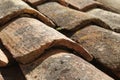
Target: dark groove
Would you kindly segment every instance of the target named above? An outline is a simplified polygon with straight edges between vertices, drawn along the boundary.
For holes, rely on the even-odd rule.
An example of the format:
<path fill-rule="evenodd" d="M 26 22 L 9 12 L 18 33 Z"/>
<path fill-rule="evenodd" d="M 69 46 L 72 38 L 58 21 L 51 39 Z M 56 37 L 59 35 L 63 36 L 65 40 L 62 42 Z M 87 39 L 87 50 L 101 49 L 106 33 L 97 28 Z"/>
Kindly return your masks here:
<path fill-rule="evenodd" d="M 0 24 L 0 31 L 6 26 L 18 19 L 24 17 L 36 19 L 45 24 L 45 22 L 42 21 L 42 20 L 31 14 L 29 14 L 23 13 L 25 14 L 21 14 L 17 16 L 12 18 L 4 23 L 5 24 Z M 48 26 L 49 26 L 50 25 L 48 25 Z M 46 24 L 46 25 L 47 25 L 47 24 Z"/>
<path fill-rule="evenodd" d="M 0 41 L 0 49 L 4 52 L 7 57 L 9 61 L 9 62 L 7 66 L 10 66 L 16 64 L 16 60 L 14 59 L 12 55 L 9 51 L 10 50 L 6 50 L 8 49 L 3 45 L 1 39 Z"/>
<path fill-rule="evenodd" d="M 26 80 L 25 77 L 22 72 L 18 64 L 14 64 L 14 65 L 8 67 L 0 68 L 0 71 L 4 79 L 5 80 Z"/>
<path fill-rule="evenodd" d="M 94 58 L 92 62 L 91 60 L 91 64 L 92 64 L 96 67 L 102 71 L 116 80 L 120 80 L 120 78 L 119 78 L 113 73 L 111 69 L 108 68 L 98 61 Z"/>

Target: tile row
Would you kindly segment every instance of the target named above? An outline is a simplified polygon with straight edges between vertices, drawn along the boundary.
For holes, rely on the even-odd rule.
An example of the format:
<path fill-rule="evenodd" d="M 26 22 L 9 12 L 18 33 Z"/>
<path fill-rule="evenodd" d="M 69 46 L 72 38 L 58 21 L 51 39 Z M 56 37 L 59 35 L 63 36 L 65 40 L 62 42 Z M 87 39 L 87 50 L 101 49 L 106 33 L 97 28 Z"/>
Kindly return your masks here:
<path fill-rule="evenodd" d="M 118 77 L 120 77 L 120 71 L 119 73 L 120 66 L 119 68 L 120 62 L 120 54 L 119 56 L 120 50 L 120 37 L 119 30 L 120 32 L 119 21 L 119 14 L 108 11 L 101 9 L 98 8 L 90 10 L 85 13 L 68 8 L 67 8 L 63 6 L 58 3 L 54 2 L 50 2 L 37 6 L 38 10 L 49 18 L 58 26 L 57 30 L 61 30 L 64 29 L 70 31 L 79 30 L 80 29 L 80 31 L 77 32 L 72 35 L 72 38 L 74 35 L 75 39 L 73 37 L 72 39 L 77 42 L 83 47 L 91 53 L 98 62 L 102 64 L 109 69 Z M 84 35 L 83 38 L 86 38 L 82 40 L 80 39 L 83 32 Z M 84 27 L 85 28 L 81 29 L 80 28 L 84 25 Z M 86 15 L 80 15 L 80 13 L 82 13 Z M 110 29 L 108 30 L 103 28 L 107 27 L 106 28 Z M 97 24 L 99 26 L 93 26 Z M 88 20 L 92 21 L 90 22 L 90 24 Z M 102 29 L 100 26 L 100 25 L 103 27 Z M 78 35 L 76 39 L 76 34 Z M 92 24 L 96 22 L 96 24 Z M 86 14 L 87 12 L 89 15 Z M 90 18 L 88 17 L 91 16 Z M 86 26 L 89 25 L 91 26 Z M 82 22 L 82 26 L 81 24 Z M 67 28 L 66 26 L 67 24 Z M 70 34 L 69 32 L 68 34 Z M 113 32 L 114 31 L 116 32 Z M 119 33 L 116 33 L 117 32 Z M 101 50 L 98 50 L 99 49 Z"/>
<path fill-rule="evenodd" d="M 5 1 L 1 1 L 0 9 L 0 26 L 1 24 L 0 33 L 0 39 L 5 48 L 7 49 L 16 60 L 20 66 L 21 69 L 24 75 L 27 80 L 34 80 L 38 79 L 42 80 L 65 79 L 71 79 L 100 80 L 114 80 L 101 71 L 96 68 L 92 65 L 84 60 L 80 57 L 76 56 L 71 52 L 67 51 L 67 49 L 69 49 L 73 51 L 87 60 L 90 61 L 93 59 L 92 54 L 96 60 L 100 63 L 101 63 L 106 67 L 110 69 L 116 76 L 120 78 L 120 70 L 119 72 L 120 66 L 119 68 L 120 62 L 120 54 L 119 56 L 120 50 L 120 34 L 118 33 L 113 32 L 113 31 L 119 32 L 119 14 L 114 13 L 110 12 L 100 9 L 96 9 L 90 10 L 85 13 L 85 12 L 78 11 L 64 6 L 62 5 L 69 5 L 67 4 L 73 5 L 74 8 L 77 2 L 82 4 L 77 4 L 77 7 L 81 10 L 86 11 L 87 7 L 96 8 L 96 5 L 101 7 L 101 4 L 95 1 L 89 0 L 84 0 L 85 3 L 82 3 L 77 0 L 73 2 L 72 0 L 51 0 L 54 1 L 58 1 L 56 2 L 49 2 L 36 6 L 36 7 L 39 11 L 36 10 L 32 8 L 24 2 L 20 0 L 14 1 L 16 0 L 3 0 Z M 54 29 L 60 30 L 64 29 L 69 31 L 73 31 L 73 33 L 69 38 Z M 7 63 L 7 59 L 8 58 L 4 57 L 4 53 L 1 49 L 0 54 L 0 56 L 3 56 L 3 59 L 0 59 L 0 65 L 3 60 L 6 64 Z M 28 0 L 23 0 L 29 3 L 31 2 L 35 5 L 38 5 L 34 2 L 39 1 Z M 60 47 L 65 47 L 65 50 L 60 50 Z M 47 0 L 40 0 L 40 4 L 41 3 Z M 30 15 L 28 16 L 20 16 L 24 14 Z M 59 50 L 54 49 L 56 46 Z M 51 52 L 48 50 L 52 48 Z M 115 19 L 114 16 L 118 18 Z M 105 28 L 103 28 L 99 27 L 101 26 Z M 57 3 L 60 2 L 61 4 Z M 102 17 L 105 16 L 106 18 Z M 13 18 L 18 17 L 15 19 Z M 110 15 L 105 15 L 108 14 Z M 38 19 L 33 19 L 36 18 Z M 7 22 L 10 21 L 9 23 Z M 2 25 L 5 24 L 7 25 Z M 103 29 L 106 28 L 108 29 Z"/>
<path fill-rule="evenodd" d="M 45 50 L 50 48 L 54 46 L 64 46 L 68 48 L 72 49 L 79 53 L 86 59 L 90 61 L 92 60 L 92 56 L 84 49 L 79 45 L 62 34 L 52 28 L 49 27 L 41 22 L 37 20 L 32 18 L 27 18 L 23 17 L 14 21 L 6 26 L 5 27 L 0 33 L 0 38 L 4 46 L 10 51 L 14 58 L 16 58 L 17 61 L 24 64 L 32 61 L 42 54 Z"/>

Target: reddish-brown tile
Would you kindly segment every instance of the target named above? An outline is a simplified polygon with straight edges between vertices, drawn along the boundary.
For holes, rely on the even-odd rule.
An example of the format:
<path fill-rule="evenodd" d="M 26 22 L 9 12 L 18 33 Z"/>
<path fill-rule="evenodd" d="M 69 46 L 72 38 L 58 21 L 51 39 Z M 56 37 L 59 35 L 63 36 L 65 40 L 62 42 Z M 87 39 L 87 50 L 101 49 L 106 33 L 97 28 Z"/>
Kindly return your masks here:
<path fill-rule="evenodd" d="M 51 22 L 53 21 L 51 21 L 43 15 L 36 10 L 32 8 L 27 4 L 21 0 L 0 0 L 0 25 L 4 24 L 9 21 L 16 17 L 21 16 L 23 15 L 21 14 L 26 14 L 31 15 L 41 20 L 47 24 L 51 26 L 53 26 L 55 25 Z"/>
<path fill-rule="evenodd" d="M 68 30 L 76 30 L 85 26 L 86 25 L 93 23 L 97 23 L 96 24 L 100 25 L 104 26 L 103 25 L 108 28 L 109 27 L 100 20 L 92 16 L 90 16 L 90 15 L 83 12 L 77 11 L 63 6 L 56 2 L 49 2 L 47 3 L 46 3 L 42 5 L 40 5 L 37 7 L 39 11 L 45 15 L 57 25 L 59 30 L 63 29 Z"/>
<path fill-rule="evenodd" d="M 50 56 L 51 55 L 47 56 L 47 55 L 42 56 L 42 58 L 44 57 L 47 59 L 41 59 L 41 58 L 30 64 L 24 65 L 20 65 L 21 68 L 27 80 L 115 80 L 111 78 L 93 66 L 89 63 L 85 61 L 79 57 L 76 56 L 68 52 L 61 50 L 52 50 L 45 53 L 49 54 L 53 54 Z"/>
<path fill-rule="evenodd" d="M 118 0 L 94 0 L 100 2 L 101 3 L 105 6 L 109 8 L 108 9 L 118 13 L 120 13 L 120 1 Z"/>
<path fill-rule="evenodd" d="M 120 33 L 120 15 L 115 13 L 104 10 L 100 9 L 95 9 L 88 11 L 88 14 L 91 14 L 100 19 L 110 26 L 111 30 L 115 31 L 119 33 Z M 104 27 L 104 26 L 103 25 L 103 27 Z"/>
<path fill-rule="evenodd" d="M 83 11 L 86 11 L 90 9 L 98 7 L 102 7 L 102 5 L 100 3 L 93 0 L 58 0 L 60 3 L 66 6 L 70 7 L 71 6 L 76 9 Z"/>
<path fill-rule="evenodd" d="M 77 52 L 81 53 L 81 54 L 84 58 L 88 60 L 92 60 L 91 54 L 90 56 L 81 46 L 80 46 L 76 43 L 60 33 L 52 28 L 35 19 L 31 18 L 27 18 L 23 17 L 25 18 L 20 18 L 16 20 L 10 24 L 6 26 L 5 27 L 0 33 L 0 39 L 1 39 L 4 46 L 12 53 L 13 57 L 17 59 L 17 61 L 21 62 L 22 63 L 27 63 L 33 61 L 35 59 L 47 49 L 53 46 L 65 46 L 71 49 L 73 49 Z"/>
<path fill-rule="evenodd" d="M 98 61 L 108 68 L 111 69 L 112 73 L 113 71 L 120 79 L 120 70 L 119 72 L 120 68 L 120 34 L 107 30 L 103 28 L 101 28 L 98 26 L 87 26 L 87 27 L 81 30 L 76 32 L 71 38 L 78 42 L 81 45 L 87 50 L 88 50 L 88 52 L 94 56 L 97 61 Z"/>

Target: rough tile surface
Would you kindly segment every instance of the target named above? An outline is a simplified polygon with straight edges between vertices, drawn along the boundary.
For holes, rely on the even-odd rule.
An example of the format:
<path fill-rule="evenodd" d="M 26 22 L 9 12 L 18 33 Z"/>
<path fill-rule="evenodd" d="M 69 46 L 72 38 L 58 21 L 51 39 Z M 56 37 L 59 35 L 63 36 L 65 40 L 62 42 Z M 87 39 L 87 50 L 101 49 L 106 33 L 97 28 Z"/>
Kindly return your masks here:
<path fill-rule="evenodd" d="M 51 19 L 49 20 L 51 20 L 57 25 L 59 29 L 71 30 L 75 30 L 89 24 L 89 23 L 93 22 L 97 24 L 101 23 L 100 24 L 101 26 L 101 24 L 105 26 L 106 26 L 103 22 L 98 19 L 93 17 L 94 16 L 91 16 L 88 14 L 78 11 L 65 7 L 55 2 L 48 2 L 50 3 L 46 3 L 42 5 L 38 6 L 37 7 L 39 11 L 45 15 Z"/>
<path fill-rule="evenodd" d="M 49 48 L 53 46 L 65 46 L 75 50 L 75 51 L 80 52 L 83 56 L 84 57 L 89 60 L 93 59 L 92 58 L 84 49 L 74 42 L 55 30 L 51 28 L 39 21 L 35 19 L 29 18 L 20 18 L 18 19 L 7 26 L 0 32 L 0 38 L 7 49 L 12 53 L 13 57 L 15 57 L 18 61 L 22 63 L 26 63 L 30 62 L 40 55 L 40 54 L 44 52 L 44 50 Z"/>
<path fill-rule="evenodd" d="M 115 12 L 120 13 L 120 1 L 118 0 L 94 0 L 100 2 L 101 3 L 105 6 L 109 8 L 111 10 Z"/>
<path fill-rule="evenodd" d="M 120 70 L 119 72 L 120 68 L 120 34 L 118 34 L 114 32 L 107 30 L 104 29 L 99 27 L 100 26 L 89 26 L 81 30 L 76 32 L 71 38 L 78 42 L 80 44 L 86 49 L 88 50 L 90 54 L 92 54 L 95 58 L 97 60 L 105 66 L 111 69 L 114 73 L 120 77 Z"/>
<path fill-rule="evenodd" d="M 100 71 L 90 64 L 82 59 L 72 54 L 65 51 L 55 50 L 53 50 L 48 52 L 50 54 L 56 54 L 51 56 L 50 56 L 46 59 L 41 62 L 41 59 L 38 60 L 30 64 L 26 65 L 21 65 L 22 70 L 27 80 L 115 80 L 111 78 L 107 76 L 107 75 Z"/>
<path fill-rule="evenodd" d="M 1 53 L 6 55 L 9 61 L 8 65 L 4 67 L 0 67 L 0 72 L 4 80 L 120 80 L 120 32 L 119 24 L 120 12 L 120 0 L 0 0 L 0 49 L 3 51 Z M 3 61 L 3 57 L 0 57 L 0 59 Z M 92 62 L 87 62 L 86 60 L 90 61 Z"/>
<path fill-rule="evenodd" d="M 76 9 L 83 11 L 84 11 L 94 8 L 101 6 L 101 4 L 93 0 L 58 0 L 60 3 L 66 6 L 71 6 Z"/>
<path fill-rule="evenodd" d="M 109 25 L 112 30 L 117 32 L 120 33 L 120 15 L 115 13 L 104 10 L 100 9 L 94 9 L 88 12 L 88 13 L 93 15 L 105 22 L 105 23 Z"/>
<path fill-rule="evenodd" d="M 27 4 L 21 0 L 0 0 L 0 25 L 6 23 L 8 21 L 13 19 L 14 18 L 23 14 L 27 14 L 32 15 L 35 17 L 39 18 L 40 19 L 44 22 L 49 25 L 53 25 L 51 26 L 55 25 L 47 18 L 36 10 L 32 8 L 29 6 L 27 5 L 29 4 Z"/>

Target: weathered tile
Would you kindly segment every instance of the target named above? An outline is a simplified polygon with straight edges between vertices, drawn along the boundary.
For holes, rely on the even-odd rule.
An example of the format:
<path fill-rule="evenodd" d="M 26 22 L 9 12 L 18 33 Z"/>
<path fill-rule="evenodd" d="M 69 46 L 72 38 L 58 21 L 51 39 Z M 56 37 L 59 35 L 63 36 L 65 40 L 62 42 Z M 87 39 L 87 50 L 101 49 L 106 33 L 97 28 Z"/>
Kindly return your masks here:
<path fill-rule="evenodd" d="M 42 14 L 40 13 L 36 10 L 27 5 L 26 3 L 21 0 L 0 0 L 0 25 L 1 25 L 14 18 L 21 15 L 22 14 L 28 14 L 32 15 L 37 18 L 41 20 L 47 24 L 52 26 L 55 25 L 51 22 L 53 21 L 51 21 Z"/>
<path fill-rule="evenodd" d="M 42 56 L 42 58 L 45 57 L 44 59 L 39 58 L 39 59 L 34 62 L 30 64 L 24 65 L 20 65 L 21 68 L 27 80 L 115 80 L 111 78 L 93 66 L 89 63 L 85 61 L 79 57 L 76 56 L 72 54 L 62 50 L 51 50 L 53 51 L 48 51 L 47 54 L 53 54 L 50 56 L 51 55 L 47 56 L 47 55 Z"/>
<path fill-rule="evenodd" d="M 48 0 L 22 0 L 24 1 L 33 5 L 33 6 L 37 6 L 37 5 L 46 1 Z"/>
<path fill-rule="evenodd" d="M 5 55 L 1 49 L 0 50 L 0 67 L 3 67 L 7 65 L 8 63 L 8 59 L 6 55 Z"/>
<path fill-rule="evenodd" d="M 85 28 L 81 30 L 76 32 L 71 38 L 78 42 L 81 45 L 87 50 L 89 51 L 89 53 L 93 55 L 97 61 L 98 61 L 108 68 L 112 70 L 110 71 L 114 71 L 112 72 L 115 73 L 120 79 L 120 34 L 107 30 L 98 26 L 94 26 L 94 25 L 92 26 L 88 26 Z"/>
<path fill-rule="evenodd" d="M 115 12 L 120 13 L 120 1 L 118 0 L 94 0 L 99 2 L 102 3 L 104 6 L 109 7 L 107 8 Z"/>
<path fill-rule="evenodd" d="M 0 75 L 0 80 L 4 80 L 1 74 Z"/>
<path fill-rule="evenodd" d="M 66 6 L 71 6 L 76 9 L 83 11 L 86 11 L 90 9 L 98 7 L 102 7 L 102 5 L 100 3 L 93 0 L 58 0 L 60 3 Z"/>
<path fill-rule="evenodd" d="M 96 18 L 92 17 L 94 16 L 89 16 L 89 14 L 86 14 L 86 13 L 71 9 L 63 6 L 58 3 L 54 2 L 50 2 L 37 6 L 38 10 L 45 15 L 51 19 L 58 27 L 58 29 L 74 30 L 79 29 L 77 28 L 82 28 L 82 27 L 91 23 L 92 22 L 97 24 L 106 26 L 107 27 L 105 23 L 100 20 Z"/>
<path fill-rule="evenodd" d="M 16 20 L 10 24 L 6 26 L 5 27 L 0 33 L 0 38 L 4 46 L 12 53 L 13 57 L 17 59 L 17 61 L 21 62 L 22 63 L 27 63 L 32 61 L 47 49 L 53 46 L 59 46 L 57 45 L 64 46 L 65 46 L 69 48 L 73 49 L 77 52 L 81 53 L 82 56 L 86 58 L 85 59 L 89 60 L 93 60 L 92 59 L 91 55 L 88 54 L 86 50 L 85 50 L 79 45 L 73 41 L 62 34 L 39 21 L 35 19 L 31 18 L 27 18 L 23 17 L 25 18 L 20 18 Z"/>
<path fill-rule="evenodd" d="M 120 15 L 115 13 L 104 10 L 100 9 L 94 9 L 87 12 L 90 14 L 91 14 L 100 19 L 110 26 L 111 30 L 115 31 L 120 33 Z"/>

